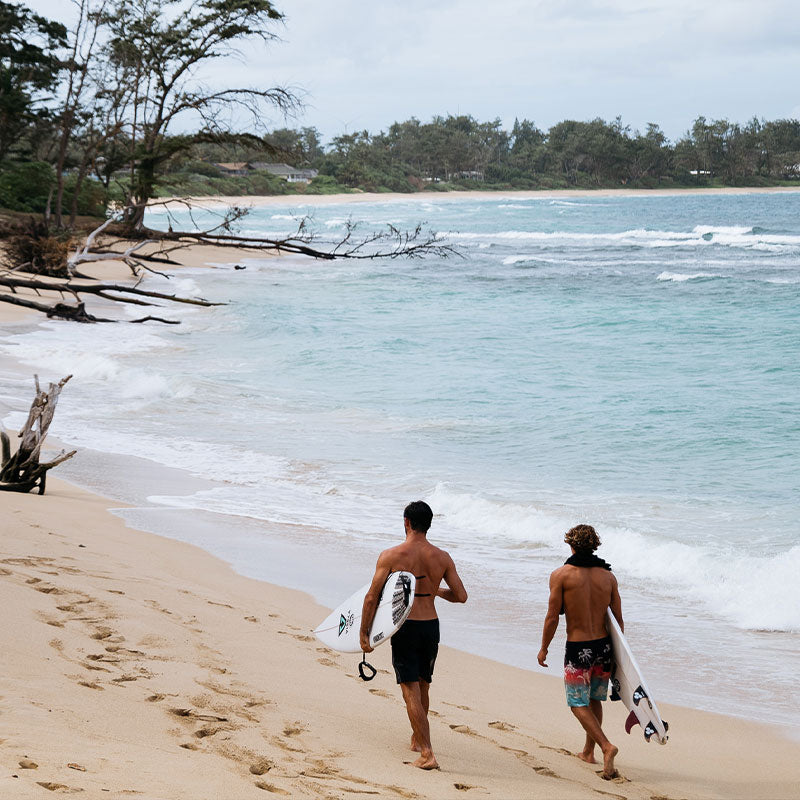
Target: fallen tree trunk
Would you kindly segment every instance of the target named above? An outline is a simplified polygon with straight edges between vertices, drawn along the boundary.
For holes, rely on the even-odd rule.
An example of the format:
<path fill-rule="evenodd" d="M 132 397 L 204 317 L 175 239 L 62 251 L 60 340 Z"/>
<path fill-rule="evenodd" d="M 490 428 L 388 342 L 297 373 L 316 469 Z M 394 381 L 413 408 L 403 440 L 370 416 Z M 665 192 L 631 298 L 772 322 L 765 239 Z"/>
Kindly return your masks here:
<path fill-rule="evenodd" d="M 132 286 L 94 280 L 78 271 L 81 264 L 108 261 L 123 262 L 137 277 L 145 270 L 169 279 L 169 274 L 157 270 L 148 264 L 176 265 L 171 255 L 193 245 L 233 249 L 255 254 L 267 252 L 304 255 L 320 260 L 422 258 L 426 256 L 445 257 L 461 254 L 441 236 L 419 224 L 411 230 L 404 231 L 390 224 L 362 235 L 356 233 L 360 225 L 349 220 L 345 224 L 345 232 L 338 240 L 325 245 L 325 250 L 315 246 L 318 237 L 309 229 L 309 218 L 302 219 L 294 233 L 278 238 L 248 236 L 237 233 L 233 228 L 248 214 L 248 209 L 235 206 L 222 213 L 219 223 L 204 230 L 175 230 L 171 205 L 189 210 L 191 220 L 192 204 L 190 200 L 166 200 L 156 204 L 164 206 L 168 214 L 168 231 L 140 227 L 132 229 L 117 218 L 130 216 L 125 212 L 108 219 L 87 235 L 85 242 L 77 247 L 71 256 L 65 256 L 63 268 L 58 274 L 69 276 L 48 281 L 35 277 L 22 277 L 15 272 L 22 267 L 17 263 L 0 273 L 0 301 L 40 311 L 51 317 L 81 322 L 110 322 L 121 321 L 93 315 L 84 305 L 84 296 L 89 295 L 111 301 L 142 306 L 160 306 L 160 301 L 205 306 L 222 305 L 201 299 L 145 290 Z M 43 292 L 52 292 L 75 299 L 73 305 L 63 302 L 43 302 L 49 299 Z M 153 321 L 168 324 L 178 324 L 177 320 L 148 315 L 128 322 Z M 156 245 L 156 252 L 144 254 L 139 252 L 146 245 Z M 32 290 L 39 299 L 19 295 L 18 290 Z M 98 247 L 97 240 L 102 234 L 105 242 Z"/>
<path fill-rule="evenodd" d="M 42 446 L 55 412 L 57 401 L 62 388 L 71 379 L 71 375 L 64 378 L 56 384 L 50 383 L 46 392 L 40 388 L 38 376 L 34 376 L 35 381 L 36 395 L 32 403 L 27 420 L 19 435 L 21 440 L 17 450 L 12 456 L 9 437 L 5 432 L 0 432 L 0 441 L 2 445 L 2 463 L 0 467 L 0 491 L 29 492 L 37 488 L 40 495 L 45 493 L 47 471 L 72 457 L 77 451 L 66 452 L 62 451 L 54 460 L 44 463 L 39 461 Z"/>

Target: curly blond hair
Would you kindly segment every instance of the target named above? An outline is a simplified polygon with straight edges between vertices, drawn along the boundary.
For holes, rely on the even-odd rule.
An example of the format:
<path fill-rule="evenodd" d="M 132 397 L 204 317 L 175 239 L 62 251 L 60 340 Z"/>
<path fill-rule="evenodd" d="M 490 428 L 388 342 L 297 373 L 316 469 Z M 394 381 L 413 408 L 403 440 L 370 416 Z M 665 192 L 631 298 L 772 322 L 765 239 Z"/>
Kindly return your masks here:
<path fill-rule="evenodd" d="M 592 552 L 596 550 L 602 542 L 593 526 L 586 524 L 580 524 L 570 529 L 565 535 L 564 541 L 571 546 L 577 551 Z"/>

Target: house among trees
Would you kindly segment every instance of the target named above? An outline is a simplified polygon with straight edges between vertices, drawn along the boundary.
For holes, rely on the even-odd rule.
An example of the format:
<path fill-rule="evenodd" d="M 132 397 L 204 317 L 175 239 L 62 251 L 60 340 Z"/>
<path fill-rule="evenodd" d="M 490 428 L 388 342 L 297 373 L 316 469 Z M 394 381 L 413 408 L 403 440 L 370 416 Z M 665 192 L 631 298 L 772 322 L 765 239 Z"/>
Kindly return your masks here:
<path fill-rule="evenodd" d="M 246 162 L 225 162 L 214 164 L 224 176 L 242 176 L 247 175 L 249 166 Z"/>
<path fill-rule="evenodd" d="M 303 169 L 294 167 L 285 163 L 251 162 L 249 165 L 251 169 L 258 171 L 265 171 L 277 177 L 285 179 L 288 183 L 308 183 L 319 174 L 317 169 Z"/>

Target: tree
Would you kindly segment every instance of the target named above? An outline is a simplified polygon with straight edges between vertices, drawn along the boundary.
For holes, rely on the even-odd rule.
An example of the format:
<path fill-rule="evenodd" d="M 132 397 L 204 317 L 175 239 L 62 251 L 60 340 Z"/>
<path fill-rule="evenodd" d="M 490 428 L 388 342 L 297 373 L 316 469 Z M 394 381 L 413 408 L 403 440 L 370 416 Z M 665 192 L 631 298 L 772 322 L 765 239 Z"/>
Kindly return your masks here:
<path fill-rule="evenodd" d="M 280 87 L 210 89 L 202 84 L 197 75 L 198 69 L 207 62 L 229 56 L 237 44 L 256 38 L 268 44 L 277 38 L 272 28 L 284 18 L 269 0 L 202 0 L 188 5 L 182 0 L 113 0 L 103 20 L 111 35 L 104 55 L 114 71 L 112 86 L 133 86 L 133 94 L 123 102 L 131 150 L 130 154 L 132 213 L 127 221 L 132 228 L 141 228 L 147 203 L 153 196 L 158 168 L 175 154 L 185 150 L 194 142 L 212 139 L 223 128 L 221 116 L 237 108 L 248 111 L 256 121 L 266 106 L 285 112 L 297 106 L 299 100 L 289 91 Z M 200 117 L 204 127 L 197 135 L 168 136 L 169 129 L 178 118 L 190 114 Z"/>
<path fill-rule="evenodd" d="M 114 110 L 120 106 L 118 102 L 107 103 L 108 95 L 93 84 L 104 71 L 96 58 L 104 15 L 110 0 L 75 0 L 77 19 L 67 35 L 68 54 L 64 64 L 66 75 L 63 99 L 58 114 L 58 143 L 55 168 L 57 184 L 53 214 L 56 227 L 63 227 L 65 185 L 65 168 L 68 150 L 77 132 L 81 133 L 79 155 L 75 160 L 77 169 L 70 211 L 70 226 L 74 225 L 82 185 L 87 175 L 96 163 L 98 152 L 108 140 L 120 134 L 123 126 L 121 120 L 115 119 Z M 130 86 L 117 87 L 116 93 L 129 94 Z M 94 100 L 87 103 L 87 95 L 94 88 Z"/>
<path fill-rule="evenodd" d="M 515 120 L 511 135 L 510 165 L 520 172 L 532 177 L 545 171 L 547 150 L 546 146 L 547 136 L 535 126 L 533 122 L 526 119 L 521 121 Z"/>
<path fill-rule="evenodd" d="M 13 146 L 17 144 L 30 124 L 36 120 L 41 111 L 40 104 L 55 86 L 61 66 L 56 50 L 65 43 L 66 29 L 62 24 L 50 21 L 22 5 L 16 5 L 0 0 L 0 161 L 4 160 Z"/>

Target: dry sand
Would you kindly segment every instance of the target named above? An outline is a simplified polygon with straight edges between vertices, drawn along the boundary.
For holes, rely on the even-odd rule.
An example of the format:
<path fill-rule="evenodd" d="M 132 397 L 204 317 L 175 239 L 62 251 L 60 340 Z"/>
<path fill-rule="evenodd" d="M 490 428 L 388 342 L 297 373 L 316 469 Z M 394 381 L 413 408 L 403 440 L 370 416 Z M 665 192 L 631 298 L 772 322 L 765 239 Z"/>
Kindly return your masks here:
<path fill-rule="evenodd" d="M 188 268 L 209 268 L 218 265 L 236 263 L 242 259 L 274 257 L 272 253 L 220 247 L 190 245 L 170 254 L 179 264 L 165 266 L 153 265 L 154 269 L 169 274 Z M 138 279 L 133 276 L 129 267 L 122 262 L 109 260 L 84 263 L 79 266 L 80 272 L 98 281 L 123 283 L 132 286 Z M 41 321 L 46 318 L 41 312 L 0 301 L 0 323 L 15 322 Z M 96 316 L 125 319 L 117 304 L 88 295 L 83 295 L 87 311 Z M 20 287 L 16 292 L 18 296 L 43 303 L 51 303 L 61 300 L 71 304 L 75 301 L 71 296 L 49 291 L 38 292 Z M 128 306 L 128 308 L 141 308 L 141 316 L 148 314 L 169 316 L 170 304 L 164 301 L 156 301 L 160 305 L 151 307 Z M 149 288 L 171 294 L 176 291 L 166 279 Z M 155 246 L 146 246 L 141 253 L 155 253 L 159 249 Z M 33 277 L 38 280 L 51 281 L 41 276 L 30 276 L 25 273 L 16 273 L 21 277 Z"/>

